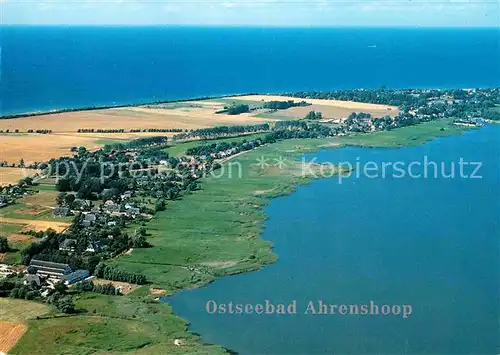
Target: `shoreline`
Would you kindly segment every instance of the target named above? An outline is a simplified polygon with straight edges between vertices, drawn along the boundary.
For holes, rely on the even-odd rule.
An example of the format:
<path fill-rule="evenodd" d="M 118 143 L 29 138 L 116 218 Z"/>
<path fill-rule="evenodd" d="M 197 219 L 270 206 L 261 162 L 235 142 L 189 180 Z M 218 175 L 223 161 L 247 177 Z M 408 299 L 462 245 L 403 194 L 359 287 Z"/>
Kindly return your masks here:
<path fill-rule="evenodd" d="M 372 149 L 376 148 L 383 149 L 401 149 L 410 148 L 414 146 L 409 145 L 389 147 L 380 147 L 357 145 L 352 145 L 344 144 L 337 146 L 318 146 L 316 151 L 315 149 L 304 154 L 309 154 L 334 148 L 337 149 L 342 149 L 348 147 L 354 147 L 366 149 Z M 462 135 L 472 133 L 488 126 L 476 128 L 463 127 L 466 128 L 460 132 L 446 136 L 436 137 L 429 136 L 426 142 L 415 145 L 420 146 L 436 141 L 444 139 L 453 138 Z M 297 187 L 301 186 L 305 186 L 314 181 L 319 179 L 312 178 L 310 182 L 306 182 L 296 185 L 290 185 L 291 191 L 271 197 L 267 199 L 269 201 L 277 197 L 281 197 L 290 195 L 294 192 Z M 195 332 L 191 330 L 192 322 L 188 319 L 184 318 L 188 323 L 188 331 L 195 335 L 200 337 L 200 341 L 205 344 L 202 339 L 202 334 L 200 329 Z M 250 270 L 247 272 L 260 271 L 267 266 L 278 262 L 280 258 L 278 254 L 278 257 L 275 262 L 263 266 L 257 270 Z M 169 298 L 174 295 L 169 295 L 171 296 L 166 296 L 162 302 L 167 303 L 171 308 L 175 309 L 169 302 Z M 267 240 L 273 244 L 271 248 L 272 253 L 274 249 L 274 241 L 272 240 Z M 207 287 L 215 280 L 207 284 L 198 288 Z M 184 317 L 179 314 L 174 312 L 178 317 Z M 226 349 L 220 342 L 219 345 Z M 237 314 L 245 314 L 245 312 L 241 313 L 234 313 Z M 266 213 L 266 220 L 269 218 Z M 189 290 L 178 290 L 181 291 L 191 291 Z M 258 236 L 262 239 L 262 234 Z M 233 276 L 231 275 L 224 275 L 227 276 Z M 289 314 L 295 314 L 293 313 L 286 313 Z M 322 312 L 317 314 L 323 314 Z M 239 273 L 244 273 L 244 271 Z"/>
<path fill-rule="evenodd" d="M 167 211 L 159 213 L 147 226 L 152 232 L 151 240 L 154 248 L 144 250 L 139 254 L 124 255 L 109 262 L 115 264 L 151 275 L 149 287 L 159 287 L 168 290 L 169 294 L 206 286 L 223 276 L 229 276 L 252 271 L 256 271 L 279 260 L 279 256 L 274 253 L 272 242 L 263 240 L 261 233 L 267 216 L 263 208 L 273 198 L 291 194 L 298 186 L 310 183 L 314 178 L 299 176 L 297 166 L 293 165 L 280 173 L 271 169 L 249 176 L 248 183 L 243 190 L 234 187 L 243 185 L 235 179 L 224 181 L 233 185 L 226 188 L 218 186 L 218 179 L 205 179 L 202 185 L 202 189 L 176 202 L 172 203 Z M 235 158 L 249 168 L 247 173 L 252 174 L 251 165 L 255 163 L 255 158 L 264 154 L 276 157 L 283 155 L 291 159 L 299 157 L 305 153 L 313 153 L 324 149 L 341 148 L 349 145 L 387 147 L 395 147 L 414 144 L 420 144 L 447 135 L 453 135 L 469 130 L 464 127 L 451 127 L 447 121 L 437 121 L 399 129 L 395 132 L 381 132 L 351 137 L 316 139 L 298 139 L 282 141 L 256 149 Z M 178 331 L 186 334 L 186 340 L 191 344 L 197 343 L 201 349 L 212 346 L 204 342 L 189 329 L 189 321 L 177 316 L 171 306 L 163 302 L 157 306 L 164 309 L 165 313 L 174 315 L 175 319 L 168 318 L 168 323 L 178 319 L 188 326 L 183 330 L 182 325 L 178 327 Z M 183 259 L 176 260 L 169 249 L 169 244 L 178 242 L 183 240 L 182 253 L 194 253 L 199 258 L 191 261 Z M 210 219 L 214 215 L 219 218 L 213 225 L 194 225 L 189 212 L 194 211 L 196 216 Z M 143 300 L 153 300 L 148 288 L 144 288 L 134 297 L 122 298 L 134 304 Z M 216 237 L 207 241 L 207 249 L 199 249 L 199 237 L 205 238 L 208 232 Z M 217 345 L 212 349 L 218 353 L 238 353 Z M 167 347 L 166 343 L 151 345 L 156 349 Z M 393 141 L 388 145 L 385 138 L 395 136 L 397 141 Z M 210 205 L 213 197 L 220 198 L 216 205 Z M 236 260 L 236 264 L 221 266 L 231 260 Z M 222 212 L 214 214 L 213 206 L 217 207 Z M 420 134 L 421 140 L 414 140 L 415 134 Z M 167 266 L 162 260 L 172 258 Z M 186 231 L 181 224 L 187 220 Z M 211 250 L 210 245 L 217 246 L 216 250 Z M 447 127 L 446 131 L 440 131 L 443 126 Z M 210 200 L 202 199 L 209 194 Z M 21 340 L 22 345 L 30 342 Z M 197 269 L 203 265 L 206 269 Z M 114 303 L 121 300 L 109 300 Z M 106 316 L 105 309 L 101 315 Z M 188 241 L 185 233 L 189 233 Z M 82 302 L 85 306 L 85 296 Z"/>
<path fill-rule="evenodd" d="M 286 97 L 288 92 L 270 92 L 266 93 L 252 92 L 246 92 L 244 93 L 237 93 L 219 94 L 203 96 L 191 96 L 181 99 L 151 100 L 147 100 L 121 104 L 105 104 L 101 105 L 51 109 L 16 113 L 6 114 L 0 113 L 0 119 L 10 119 L 41 116 L 52 114 L 56 114 L 74 112 L 79 112 L 101 110 L 118 108 L 137 107 L 148 105 L 153 105 L 185 102 L 192 101 L 194 102 L 199 101 L 238 97 L 253 96 L 268 96 L 272 99 L 276 97 Z M 411 87 L 412 89 L 431 90 L 449 90 L 454 89 L 471 90 L 471 88 L 457 87 Z M 389 88 L 388 90 L 394 91 L 403 90 L 409 90 L 410 87 L 401 87 L 399 88 Z M 490 87 L 479 87 L 476 89 L 492 89 L 497 87 L 492 86 Z M 350 90 L 347 88 L 338 88 L 331 91 L 335 91 Z M 382 104 L 374 104 L 372 105 L 387 106 L 390 106 Z M 378 88 L 367 88 L 367 90 L 373 90 Z M 304 99 L 300 97 L 294 97 L 297 99 Z M 340 101 L 338 100 L 326 100 L 329 101 Z M 310 101 L 318 99 L 307 99 Z M 370 103 L 361 103 L 365 105 Z"/>
<path fill-rule="evenodd" d="M 197 285 L 191 288 L 185 288 L 176 290 L 171 294 L 160 297 L 160 303 L 168 305 L 176 316 L 186 321 L 188 325 L 188 332 L 199 337 L 201 344 L 209 344 L 202 341 L 202 335 L 198 333 L 191 331 L 191 321 L 182 317 L 174 311 L 174 307 L 168 302 L 171 297 L 180 293 L 200 288 L 207 287 L 218 280 L 219 278 L 228 277 L 249 272 L 256 272 L 260 271 L 266 267 L 279 261 L 279 255 L 274 252 L 274 243 L 270 240 L 264 240 L 262 237 L 262 232 L 265 227 L 264 223 L 269 217 L 264 211 L 264 207 L 273 199 L 290 195 L 295 192 L 298 187 L 309 185 L 315 180 L 324 179 L 324 177 L 308 177 L 300 181 L 293 181 L 283 187 L 284 188 L 276 193 L 269 193 L 265 195 L 266 204 L 260 206 L 259 210 L 263 213 L 264 217 L 258 222 L 262 222 L 258 238 L 263 241 L 269 243 L 268 253 L 276 258 L 272 261 L 267 263 L 263 263 L 252 268 L 245 269 L 221 275 L 203 285 Z M 337 149 L 341 149 L 349 147 L 354 147 L 368 149 L 402 149 L 425 144 L 438 139 L 442 139 L 466 133 L 475 129 L 464 127 L 451 134 L 443 136 L 433 136 L 429 134 L 425 139 L 414 144 L 396 144 L 389 146 L 380 146 L 342 143 L 337 145 L 325 144 L 314 144 L 309 146 L 309 150 L 300 152 L 294 155 L 296 159 L 307 154 L 316 153 L 324 150 Z M 230 354 L 239 354 L 227 348 L 219 344 L 223 349 L 228 350 Z M 337 177 L 338 171 L 333 177 Z"/>
<path fill-rule="evenodd" d="M 119 108 L 138 107 L 146 105 L 153 105 L 175 103 L 190 101 L 197 101 L 210 100 L 231 97 L 235 97 L 251 95 L 258 95 L 255 93 L 242 93 L 240 94 L 214 95 L 212 96 L 203 96 L 192 98 L 180 99 L 149 101 L 143 101 L 135 103 L 121 104 L 111 105 L 89 106 L 70 108 L 65 108 L 41 111 L 35 111 L 4 115 L 0 115 L 0 119 L 11 119 L 42 116 L 52 114 L 57 114 L 75 112 L 79 112 L 101 110 Z"/>

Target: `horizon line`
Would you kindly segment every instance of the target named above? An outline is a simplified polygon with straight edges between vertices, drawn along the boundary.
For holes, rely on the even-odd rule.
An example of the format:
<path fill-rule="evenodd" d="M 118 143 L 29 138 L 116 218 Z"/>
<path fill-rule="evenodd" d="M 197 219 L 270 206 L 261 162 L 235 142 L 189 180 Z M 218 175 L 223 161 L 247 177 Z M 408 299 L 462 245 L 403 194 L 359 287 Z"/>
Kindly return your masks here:
<path fill-rule="evenodd" d="M 68 23 L 52 24 L 27 24 L 19 23 L 9 24 L 2 23 L 0 27 L 188 27 L 211 28 L 259 28 L 308 29 L 314 29 L 318 28 L 329 29 L 327 28 L 334 29 L 354 28 L 361 29 L 379 29 L 383 28 L 388 29 L 496 29 L 500 31 L 500 24 L 495 26 L 487 25 L 455 26 L 443 25 L 363 25 L 292 25 L 252 24 L 72 24 Z"/>

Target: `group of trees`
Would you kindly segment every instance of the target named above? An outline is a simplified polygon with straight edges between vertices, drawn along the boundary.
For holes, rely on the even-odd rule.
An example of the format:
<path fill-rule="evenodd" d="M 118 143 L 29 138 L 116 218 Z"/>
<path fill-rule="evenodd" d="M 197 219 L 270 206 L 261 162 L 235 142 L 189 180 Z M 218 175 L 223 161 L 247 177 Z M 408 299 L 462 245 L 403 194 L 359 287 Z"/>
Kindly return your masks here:
<path fill-rule="evenodd" d="M 125 132 L 134 133 L 142 133 L 140 132 L 147 133 L 179 133 L 184 131 L 183 129 L 173 128 L 155 128 L 137 129 L 133 129 L 127 130 L 122 128 L 118 129 L 102 129 L 86 128 L 82 128 L 77 130 L 78 133 L 102 133 L 106 134 L 127 133 Z"/>
<path fill-rule="evenodd" d="M 33 242 L 21 251 L 21 260 L 24 265 L 29 265 L 30 261 L 34 258 L 45 261 L 68 264 L 73 270 L 82 269 L 90 270 L 91 274 L 102 258 L 99 254 L 89 254 L 84 252 L 89 242 L 88 236 L 83 233 L 79 235 L 70 231 L 66 234 L 61 234 L 51 231 L 46 233 L 45 237 L 40 240 Z M 75 253 L 70 253 L 59 250 L 59 246 L 65 238 L 72 238 L 77 240 L 76 249 Z M 120 240 L 119 236 L 111 241 L 110 247 L 119 247 Z M 128 236 L 125 242 L 127 245 L 122 251 L 128 247 Z"/>
<path fill-rule="evenodd" d="M 121 295 L 121 292 L 110 283 L 108 284 L 95 284 L 90 280 L 84 280 L 75 284 L 72 289 L 79 292 L 93 292 L 102 294 L 107 295 Z"/>
<path fill-rule="evenodd" d="M 304 118 L 304 119 L 309 120 L 321 120 L 323 117 L 321 112 L 310 111 Z"/>
<path fill-rule="evenodd" d="M 29 300 L 41 299 L 41 286 L 34 283 L 25 285 L 23 281 L 23 274 L 17 274 L 13 273 L 2 279 L 0 279 L 0 297 L 6 297 Z M 49 289 L 48 296 L 45 301 L 49 304 L 53 305 L 61 312 L 69 314 L 76 312 L 75 306 L 70 295 L 66 293 L 67 289 L 66 285 L 62 282 L 56 283 L 53 289 Z"/>
<path fill-rule="evenodd" d="M 76 308 L 74 304 L 71 296 L 66 293 L 68 289 L 66 285 L 63 281 L 59 281 L 59 282 L 55 284 L 53 289 L 49 291 L 47 299 L 47 303 L 54 305 L 58 310 L 62 312 L 67 314 L 71 314 L 76 313 Z"/>
<path fill-rule="evenodd" d="M 156 212 L 163 211 L 166 209 L 166 203 L 164 199 L 161 198 L 157 200 L 155 204 L 155 210 Z"/>
<path fill-rule="evenodd" d="M 106 279 L 108 280 L 125 282 L 137 284 L 142 285 L 147 283 L 146 277 L 143 275 L 132 273 L 127 271 L 111 265 L 107 265 L 103 263 L 99 263 L 95 269 L 94 273 L 97 277 Z"/>
<path fill-rule="evenodd" d="M 193 147 L 186 150 L 186 154 L 192 156 L 208 156 L 213 153 L 218 153 L 227 151 L 232 149 L 232 154 L 235 154 L 244 151 L 250 150 L 261 145 L 263 140 L 259 139 L 249 141 L 245 140 L 245 139 L 239 142 L 235 141 L 230 143 L 227 142 L 215 143 Z"/>
<path fill-rule="evenodd" d="M 0 253 L 5 253 L 9 251 L 10 249 L 7 238 L 6 237 L 0 236 Z"/>
<path fill-rule="evenodd" d="M 356 121 L 360 121 L 367 120 L 372 118 L 372 115 L 368 113 L 360 112 L 361 113 L 352 112 L 347 118 L 345 122 L 347 125 L 352 124 L 356 122 Z"/>
<path fill-rule="evenodd" d="M 56 201 L 59 206 L 65 205 L 71 208 L 76 198 L 74 194 L 69 194 L 65 192 L 60 192 L 56 198 Z M 61 184 L 60 183 L 59 188 L 62 188 Z"/>
<path fill-rule="evenodd" d="M 77 133 L 124 133 L 125 131 L 125 129 L 95 129 L 91 128 L 93 129 L 79 129 L 78 128 Z"/>
<path fill-rule="evenodd" d="M 229 107 L 226 107 L 222 110 L 216 112 L 217 114 L 221 114 L 224 113 L 230 115 L 238 115 L 242 113 L 246 113 L 251 111 L 249 105 L 243 104 L 235 104 Z"/>
<path fill-rule="evenodd" d="M 40 293 L 36 285 L 24 285 L 22 277 L 22 274 L 16 274 L 14 273 L 4 278 L 0 279 L 0 297 L 8 297 L 20 299 L 32 300 L 40 297 Z"/>
<path fill-rule="evenodd" d="M 293 107 L 297 107 L 310 106 L 311 104 L 304 101 L 296 102 L 292 100 L 287 100 L 289 101 L 274 101 L 264 102 L 263 104 L 263 108 L 267 109 L 278 110 L 282 110 L 287 109 Z"/>
<path fill-rule="evenodd" d="M 265 123 L 266 124 L 246 125 L 224 126 L 219 126 L 211 128 L 205 128 L 193 130 L 189 132 L 174 136 L 177 139 L 185 139 L 192 138 L 211 139 L 228 136 L 232 136 L 250 133 L 263 132 L 271 130 L 269 124 Z"/>
<path fill-rule="evenodd" d="M 399 106 L 404 105 L 418 105 L 419 102 L 424 103 L 428 100 L 427 96 L 419 99 L 412 90 L 389 90 L 380 88 L 382 89 L 368 90 L 359 89 L 351 90 L 344 90 L 320 92 L 313 91 L 311 92 L 299 92 L 287 93 L 283 94 L 297 97 L 315 99 L 325 99 L 332 100 L 353 101 L 380 104 Z M 439 92 L 431 93 L 432 97 L 437 96 Z"/>
<path fill-rule="evenodd" d="M 59 175 L 65 176 L 57 179 L 56 189 L 61 192 L 76 192 L 77 199 L 96 200 L 112 200 L 119 201 L 120 195 L 127 191 L 132 190 L 141 194 L 156 198 L 175 199 L 186 191 L 192 191 L 197 189 L 195 174 L 195 166 L 188 167 L 179 165 L 179 160 L 170 156 L 160 147 L 149 147 L 133 150 L 135 163 L 129 163 L 131 157 L 126 150 L 113 150 L 109 147 L 99 151 L 91 152 L 79 149 L 78 155 L 72 157 L 49 161 L 52 171 L 56 171 L 56 167 L 59 166 Z M 179 172 L 167 172 L 159 173 L 154 165 L 166 160 L 173 163 L 172 167 L 177 168 Z M 70 203 L 74 199 L 67 194 L 59 196 L 59 202 Z M 103 174 L 108 177 L 102 179 L 101 170 L 103 168 Z M 105 161 L 105 165 L 100 164 L 99 161 Z"/>
<path fill-rule="evenodd" d="M 163 145 L 167 143 L 168 138 L 164 136 L 153 136 L 151 137 L 145 137 L 132 140 L 126 143 L 121 143 L 106 145 L 108 150 L 118 150 L 131 149 L 135 149 L 147 146 Z"/>
<path fill-rule="evenodd" d="M 484 110 L 482 113 L 482 116 L 484 119 L 498 121 L 500 120 L 500 106 L 499 108 L 493 109 Z"/>
<path fill-rule="evenodd" d="M 130 132 L 132 133 L 149 132 L 168 133 L 179 133 L 187 130 L 172 128 L 149 128 L 147 129 L 131 129 Z"/>
<path fill-rule="evenodd" d="M 36 130 L 31 129 L 27 130 L 27 133 L 47 134 L 51 134 L 52 132 L 52 130 L 46 129 L 40 129 Z M 20 130 L 18 129 L 13 130 L 7 129 L 5 130 L 0 130 L 0 134 L 19 133 L 20 133 Z"/>
<path fill-rule="evenodd" d="M 42 129 L 34 130 L 30 129 L 26 132 L 29 133 L 46 134 L 51 134 L 53 131 L 49 129 Z"/>
<path fill-rule="evenodd" d="M 283 94 L 298 97 L 320 99 L 331 99 L 391 105 L 399 107 L 400 113 L 397 118 L 402 120 L 401 124 L 414 124 L 408 116 L 413 116 L 417 118 L 416 123 L 428 120 L 438 119 L 439 117 L 452 118 L 468 118 L 472 117 L 481 118 L 483 115 L 497 117 L 495 113 L 495 106 L 500 104 L 500 88 L 465 90 L 461 89 L 435 90 L 412 89 L 392 90 L 383 88 L 373 90 L 343 90 L 327 92 L 303 92 L 287 93 Z M 415 111 L 418 115 L 409 115 L 409 111 Z"/>

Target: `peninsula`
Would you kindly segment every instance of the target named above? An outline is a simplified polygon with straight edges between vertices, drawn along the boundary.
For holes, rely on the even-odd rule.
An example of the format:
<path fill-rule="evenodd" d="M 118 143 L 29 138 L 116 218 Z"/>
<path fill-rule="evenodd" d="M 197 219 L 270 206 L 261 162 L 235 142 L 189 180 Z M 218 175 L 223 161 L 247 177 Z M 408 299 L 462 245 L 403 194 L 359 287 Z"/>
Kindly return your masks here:
<path fill-rule="evenodd" d="M 0 120 L 1 181 L 0 208 L 0 324 L 0 351 L 15 354 L 93 354 L 135 353 L 140 354 L 223 354 L 231 351 L 217 345 L 204 344 L 161 298 L 182 290 L 204 286 L 220 277 L 257 270 L 278 260 L 270 244 L 259 237 L 266 216 L 262 209 L 271 198 L 289 193 L 317 176 L 304 173 L 297 158 L 307 152 L 348 145 L 378 147 L 401 147 L 421 144 L 436 138 L 460 133 L 500 119 L 500 88 L 488 89 L 422 90 L 348 90 L 329 92 L 297 92 L 280 95 L 250 95 L 56 113 Z M 341 167 L 334 167 L 334 174 L 343 174 Z"/>

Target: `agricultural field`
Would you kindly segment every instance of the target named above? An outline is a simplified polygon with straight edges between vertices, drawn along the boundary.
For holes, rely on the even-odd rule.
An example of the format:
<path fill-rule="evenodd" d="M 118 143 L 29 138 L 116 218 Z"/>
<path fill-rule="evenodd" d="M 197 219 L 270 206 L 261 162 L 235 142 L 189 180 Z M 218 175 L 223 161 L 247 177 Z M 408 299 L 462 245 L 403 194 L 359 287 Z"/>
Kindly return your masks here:
<path fill-rule="evenodd" d="M 10 164 L 18 164 L 22 158 L 26 164 L 46 161 L 52 158 L 63 156 L 69 156 L 72 154 L 70 151 L 72 147 L 86 146 L 89 150 L 100 148 L 103 144 L 96 142 L 97 138 L 93 137 L 87 137 L 83 135 L 79 135 L 75 133 L 74 135 L 61 135 L 35 134 L 2 134 L 0 140 L 0 161 L 6 161 Z M 43 123 L 43 116 L 38 116 L 35 118 Z M 0 125 L 11 119 L 0 119 Z M 3 176 L 3 167 L 0 172 Z M 18 120 L 24 120 L 25 118 Z"/>
<path fill-rule="evenodd" d="M 193 129 L 213 126 L 257 123 L 262 123 L 262 119 L 243 116 L 233 116 L 215 113 L 223 108 L 224 104 L 200 101 L 195 103 L 178 103 L 153 105 L 69 112 L 0 120 L 0 129 L 13 131 L 17 129 L 21 132 L 25 132 L 30 129 L 48 129 L 56 133 L 77 133 L 78 129 L 125 129 L 125 130 L 150 128 L 165 129 Z M 121 134 L 120 138 L 130 138 L 139 135 L 133 134 L 125 136 Z M 87 133 L 92 136 L 96 135 L 107 137 L 109 134 Z M 144 133 L 144 135 L 155 135 L 155 133 Z M 85 137 L 86 133 L 80 136 Z"/>
<path fill-rule="evenodd" d="M 264 113 L 259 116 L 267 116 L 277 118 L 293 120 L 294 119 L 303 119 L 310 111 L 321 112 L 324 119 L 337 119 L 344 120 L 353 112 L 363 112 L 370 113 L 374 117 L 395 116 L 398 112 L 397 108 L 389 110 L 388 109 L 368 108 L 364 110 L 353 111 L 353 109 L 348 107 L 314 104 L 310 106 L 298 107 L 293 107 L 286 110 L 282 110 L 272 113 Z"/>
<path fill-rule="evenodd" d="M 39 303 L 21 300 L 6 298 L 0 298 L 0 353 L 8 353 L 22 337 L 25 333 L 28 327 L 29 320 L 41 315 L 48 313 L 50 309 L 45 305 Z"/>
<path fill-rule="evenodd" d="M 142 137 L 161 135 L 173 136 L 172 132 L 164 133 L 149 132 L 133 133 L 128 131 L 135 129 L 179 129 L 186 130 L 225 125 L 236 125 L 257 124 L 279 120 L 302 119 L 311 109 L 322 113 L 324 118 L 345 118 L 352 112 L 367 112 L 376 117 L 397 115 L 398 108 L 390 106 L 332 100 L 303 99 L 281 96 L 250 95 L 194 101 L 81 111 L 48 114 L 10 119 L 0 119 L 0 130 L 13 132 L 18 129 L 20 133 L 1 134 L 0 149 L 0 161 L 17 164 L 22 158 L 26 163 L 41 162 L 56 157 L 71 155 L 70 148 L 84 146 L 90 150 L 97 149 L 108 143 L 124 142 Z M 237 115 L 217 114 L 216 112 L 234 104 L 245 104 L 255 107 L 261 105 L 263 101 L 274 101 L 292 100 L 309 102 L 314 105 L 307 107 L 296 107 L 274 112 L 263 109 Z M 125 129 L 124 133 L 78 133 L 78 129 Z M 14 181 L 17 171 L 5 172 L 5 182 Z M 31 133 L 25 133 L 29 130 L 53 130 L 51 135 Z"/>
<path fill-rule="evenodd" d="M 271 101 L 287 101 L 291 100 L 296 102 L 300 101 L 304 101 L 311 104 L 310 106 L 298 107 L 294 107 L 284 110 L 279 110 L 275 112 L 271 112 L 264 110 L 258 113 L 256 117 L 275 119 L 286 119 L 290 120 L 303 118 L 311 111 L 322 112 L 323 118 L 340 119 L 345 119 L 353 112 L 357 113 L 362 112 L 368 113 L 375 117 L 383 117 L 388 115 L 392 117 L 397 116 L 399 109 L 395 106 L 372 104 L 348 101 L 313 99 L 304 99 L 286 96 L 266 95 L 249 95 L 229 98 L 232 100 L 242 103 L 259 103 Z"/>
<path fill-rule="evenodd" d="M 40 220 L 36 220 L 20 219 L 0 217 L 0 223 L 5 224 L 3 223 L 14 224 L 18 224 L 23 226 L 21 231 L 26 232 L 31 230 L 38 231 L 44 231 L 48 229 L 52 229 L 58 232 L 62 232 L 67 229 L 70 225 L 70 223 L 64 222 L 59 222 Z"/>
<path fill-rule="evenodd" d="M 33 186 L 33 193 L 18 199 L 16 203 L 0 209 L 0 218 L 16 219 L 20 221 L 16 223 L 27 224 L 27 221 L 32 220 L 35 222 L 65 223 L 71 221 L 73 217 L 54 217 L 52 213 L 56 205 L 56 199 L 58 192 L 50 188 L 50 185 Z"/>
<path fill-rule="evenodd" d="M 32 237 L 20 233 L 22 232 L 23 226 L 19 224 L 15 223 L 8 223 L 0 222 L 0 236 L 7 238 L 9 245 L 13 250 L 6 253 L 0 253 L 0 262 L 10 264 L 14 264 L 20 260 L 20 255 L 19 251 L 31 243 Z"/>
<path fill-rule="evenodd" d="M 7 237 L 9 244 L 13 250 L 6 253 L 0 254 L 0 260 L 5 263 L 14 264 L 20 262 L 20 251 L 37 239 L 24 233 L 31 231 L 45 231 L 50 228 L 61 233 L 69 227 L 72 217 L 55 217 L 52 215 L 54 206 L 56 205 L 56 197 L 58 193 L 52 189 L 54 185 L 39 185 L 40 190 L 37 193 L 20 198 L 15 204 L 0 209 L 0 236 Z"/>
<path fill-rule="evenodd" d="M 14 185 L 20 180 L 28 176 L 31 176 L 39 172 L 36 170 L 20 168 L 0 167 L 0 186 L 6 186 L 10 184 Z M 3 160 L 3 153 L 1 158 L 0 156 L 0 160 Z M 2 144 L 0 142 L 0 147 Z"/>
<path fill-rule="evenodd" d="M 89 293 L 76 297 L 75 301 L 77 308 L 83 310 L 79 315 L 68 317 L 49 317 L 28 321 L 28 330 L 10 353 L 15 354 L 88 354 L 92 353 L 107 354 L 187 354 L 222 354 L 223 350 L 218 346 L 202 346 L 197 336 L 190 334 L 187 330 L 187 322 L 172 314 L 171 308 L 167 305 L 152 301 L 142 301 L 138 297 L 147 295 L 148 289 L 142 295 L 139 289 L 128 296 L 107 296 Z M 183 339 L 183 346 L 174 345 L 174 339 Z"/>
<path fill-rule="evenodd" d="M 152 132 L 131 133 L 127 131 L 138 129 L 194 129 L 213 126 L 243 124 L 262 123 L 270 120 L 247 115 L 232 116 L 214 113 L 223 108 L 224 103 L 200 102 L 194 103 L 179 103 L 156 105 L 58 113 L 10 119 L 0 119 L 0 130 L 21 131 L 17 133 L 3 134 L 0 143 L 0 160 L 17 164 L 22 158 L 26 163 L 41 162 L 51 158 L 71 155 L 70 148 L 84 146 L 90 150 L 97 149 L 108 143 L 125 142 L 129 140 L 144 137 L 161 135 L 172 136 L 172 132 L 162 133 Z M 78 133 L 78 129 L 125 129 L 125 133 Z M 31 130 L 52 130 L 52 134 L 25 133 Z M 9 181 L 15 178 L 14 175 Z"/>
<path fill-rule="evenodd" d="M 0 321 L 0 353 L 7 353 L 18 341 L 24 334 L 27 328 L 25 324 L 19 323 Z"/>

